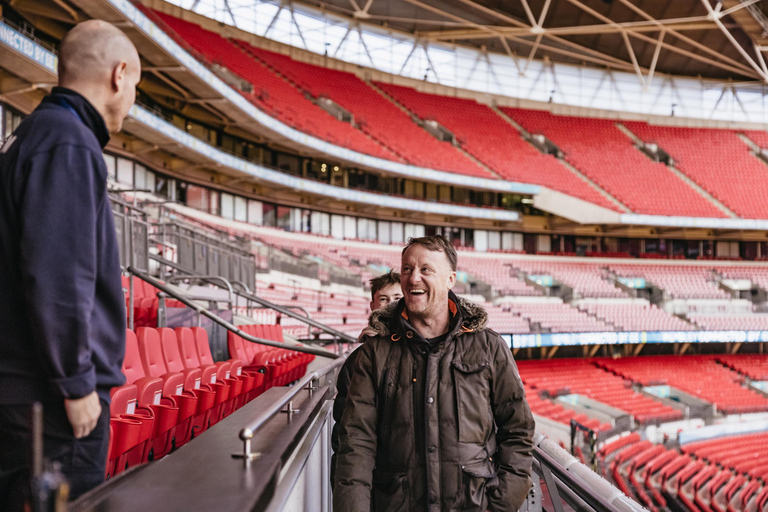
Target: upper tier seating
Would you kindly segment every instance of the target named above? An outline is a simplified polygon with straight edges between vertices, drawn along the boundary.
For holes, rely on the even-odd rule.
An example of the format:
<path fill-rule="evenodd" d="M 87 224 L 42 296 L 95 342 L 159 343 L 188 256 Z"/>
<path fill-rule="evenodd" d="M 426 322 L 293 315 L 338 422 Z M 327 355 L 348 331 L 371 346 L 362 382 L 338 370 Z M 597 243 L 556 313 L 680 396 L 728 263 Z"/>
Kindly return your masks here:
<path fill-rule="evenodd" d="M 726 267 L 719 267 L 715 270 L 725 278 L 736 279 L 749 279 L 753 284 L 766 290 L 768 290 L 768 267 L 764 266 L 755 266 L 745 267 L 730 266 Z"/>
<path fill-rule="evenodd" d="M 768 167 L 749 152 L 749 148 L 732 130 L 720 129 L 700 129 L 677 127 L 656 126 L 640 122 L 628 122 L 624 124 L 636 135 L 646 142 L 655 142 L 672 156 L 678 168 L 731 210 L 742 218 L 768 218 L 768 207 L 764 200 L 768 193 Z"/>
<path fill-rule="evenodd" d="M 628 387 L 623 379 L 600 369 L 585 359 L 556 359 L 552 360 L 539 360 L 517 361 L 521 378 L 526 385 L 541 392 L 546 391 L 551 395 L 567 393 L 581 394 L 632 414 L 638 423 L 650 423 L 677 420 L 682 418 L 682 412 L 678 411 L 634 391 Z"/>
<path fill-rule="evenodd" d="M 649 356 L 645 357 L 614 359 L 601 358 L 596 360 L 596 364 L 642 385 L 665 384 L 675 387 L 713 404 L 721 411 L 732 414 L 763 411 L 768 411 L 768 399 L 739 385 L 735 380 L 736 375 L 728 369 L 717 363 L 713 356 Z"/>
<path fill-rule="evenodd" d="M 617 209 L 614 204 L 551 156 L 542 154 L 522 138 L 517 130 L 488 107 L 471 100 L 421 93 L 411 88 L 376 82 L 376 85 L 423 120 L 434 120 L 452 132 L 464 149 L 483 162 L 507 180 L 542 185 L 585 200 L 612 210 Z"/>
<path fill-rule="evenodd" d="M 748 130 L 743 132 L 750 140 L 757 144 L 760 148 L 764 149 L 768 149 L 768 131 L 754 130 Z"/>
<path fill-rule="evenodd" d="M 577 294 L 584 297 L 611 297 L 615 298 L 628 297 L 625 293 L 611 282 L 603 279 L 604 271 L 601 265 L 588 262 L 583 263 L 547 261 L 517 260 L 511 264 L 531 275 L 549 275 L 558 281 L 574 289 Z"/>
<path fill-rule="evenodd" d="M 235 41 L 244 49 L 316 99 L 325 97 L 330 99 L 354 115 L 354 122 L 360 129 L 408 162 L 418 166 L 491 179 L 497 178 L 468 158 L 448 142 L 441 142 L 419 126 L 404 112 L 353 74 L 296 61 L 287 56 L 254 47 L 243 41 Z"/>
<path fill-rule="evenodd" d="M 618 275 L 626 277 L 641 277 L 660 288 L 668 292 L 672 297 L 686 299 L 696 298 L 707 299 L 726 299 L 731 298 L 726 292 L 720 289 L 708 279 L 712 270 L 706 266 L 684 265 L 648 265 L 626 264 L 611 264 L 610 268 L 615 271 Z"/>
<path fill-rule="evenodd" d="M 579 305 L 579 308 L 614 326 L 619 330 L 630 331 L 686 331 L 695 330 L 694 326 L 668 313 L 652 304 L 646 303 L 635 303 L 593 302 Z"/>
<path fill-rule="evenodd" d="M 529 322 L 526 318 L 522 317 L 519 312 L 512 310 L 501 305 L 494 305 L 490 303 L 481 304 L 486 310 L 488 314 L 488 327 L 496 332 L 506 334 L 522 334 L 529 333 L 531 329 Z"/>
<path fill-rule="evenodd" d="M 176 32 L 190 45 L 212 63 L 220 64 L 251 83 L 254 88 L 253 94 L 244 94 L 248 99 L 268 113 L 283 122 L 299 130 L 335 144 L 377 157 L 402 162 L 394 153 L 371 139 L 348 123 L 341 122 L 308 100 L 293 86 L 234 44 L 215 33 L 206 30 L 197 25 L 156 11 L 157 16 Z"/>
<path fill-rule="evenodd" d="M 504 112 L 521 124 L 530 133 L 545 135 L 565 153 L 565 159 L 636 213 L 644 214 L 710 217 L 725 217 L 724 213 L 682 180 L 662 163 L 655 163 L 635 147 L 631 139 L 617 128 L 613 120 L 574 117 L 553 115 L 545 111 L 504 108 Z"/>
<path fill-rule="evenodd" d="M 578 332 L 596 332 L 613 331 L 614 329 L 600 320 L 564 303 L 533 303 L 512 302 L 504 304 L 503 308 L 509 308 L 530 322 L 540 324 L 543 328 L 555 333 Z"/>
<path fill-rule="evenodd" d="M 466 253 L 462 253 L 458 263 L 459 269 L 489 284 L 502 295 L 523 296 L 542 296 L 541 292 L 518 277 L 518 273 L 514 267 L 514 263 L 498 258 L 485 258 Z"/>
<path fill-rule="evenodd" d="M 754 314 L 752 315 L 737 315 L 719 316 L 689 315 L 689 320 L 704 330 L 746 330 L 759 331 L 768 330 L 768 315 L 764 314 Z"/>

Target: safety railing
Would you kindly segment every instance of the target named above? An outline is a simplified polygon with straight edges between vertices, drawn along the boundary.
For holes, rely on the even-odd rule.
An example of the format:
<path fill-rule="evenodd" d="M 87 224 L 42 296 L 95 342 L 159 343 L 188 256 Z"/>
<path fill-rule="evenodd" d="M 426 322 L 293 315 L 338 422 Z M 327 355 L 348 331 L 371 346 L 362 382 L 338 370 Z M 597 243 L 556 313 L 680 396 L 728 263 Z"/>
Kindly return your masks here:
<path fill-rule="evenodd" d="M 256 337 L 246 333 L 231 323 L 227 321 L 191 300 L 183 294 L 177 292 L 165 284 L 144 272 L 140 270 L 129 267 L 127 272 L 147 282 L 165 294 L 177 300 L 200 315 L 205 317 L 229 331 L 252 343 L 256 343 L 277 348 L 288 349 L 304 353 L 312 354 L 335 359 L 342 356 L 326 349 L 313 347 L 302 344 L 288 344 L 271 340 Z M 130 285 L 133 288 L 133 279 L 129 279 Z M 322 324 L 317 324 L 323 327 Z"/>
<path fill-rule="evenodd" d="M 540 434 L 535 434 L 532 467 L 535 474 L 534 485 L 529 496 L 521 510 L 536 512 L 543 510 L 541 496 L 544 491 L 541 487 L 539 480 L 543 480 L 553 512 L 564 512 L 568 510 L 603 512 L 639 512 L 647 510 L 625 495 L 621 491 L 599 475 L 573 457 L 556 443 Z M 563 507 L 566 503 L 569 508 Z"/>
<path fill-rule="evenodd" d="M 243 442 L 243 452 L 232 454 L 233 458 L 241 458 L 247 460 L 252 460 L 257 458 L 261 455 L 252 451 L 251 446 L 252 439 L 258 433 L 259 429 L 280 412 L 290 415 L 301 412 L 293 407 L 293 399 L 303 390 L 307 390 L 310 394 L 319 388 L 318 384 L 320 379 L 343 364 L 345 359 L 339 358 L 320 369 L 308 373 L 301 379 L 285 394 L 279 399 L 271 404 L 267 409 L 252 420 L 239 432 L 239 437 Z"/>

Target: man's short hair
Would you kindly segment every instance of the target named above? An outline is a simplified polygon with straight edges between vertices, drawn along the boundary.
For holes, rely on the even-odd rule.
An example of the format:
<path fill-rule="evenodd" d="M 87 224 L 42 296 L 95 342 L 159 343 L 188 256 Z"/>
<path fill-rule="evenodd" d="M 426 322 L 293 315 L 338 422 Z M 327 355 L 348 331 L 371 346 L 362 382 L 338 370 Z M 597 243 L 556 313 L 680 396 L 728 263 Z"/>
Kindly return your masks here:
<path fill-rule="evenodd" d="M 412 245 L 421 245 L 431 251 L 436 251 L 443 252 L 446 256 L 453 271 L 456 271 L 457 265 L 457 253 L 455 249 L 445 237 L 441 235 L 433 235 L 424 237 L 414 238 L 412 237 L 408 239 L 407 243 L 402 252 L 402 256 Z"/>
<path fill-rule="evenodd" d="M 395 284 L 400 285 L 400 274 L 394 270 L 390 270 L 390 271 L 377 277 L 370 280 L 369 282 L 371 286 L 371 294 L 372 300 L 375 300 L 375 294 L 380 290 L 384 288 Z"/>

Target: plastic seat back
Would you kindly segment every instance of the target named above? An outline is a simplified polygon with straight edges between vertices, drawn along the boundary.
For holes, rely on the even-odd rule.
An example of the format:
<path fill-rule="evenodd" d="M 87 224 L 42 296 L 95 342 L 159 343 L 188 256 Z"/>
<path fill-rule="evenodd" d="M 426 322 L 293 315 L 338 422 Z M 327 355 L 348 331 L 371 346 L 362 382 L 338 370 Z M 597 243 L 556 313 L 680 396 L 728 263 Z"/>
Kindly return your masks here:
<path fill-rule="evenodd" d="M 190 328 L 180 327 L 175 329 L 179 351 L 183 363 L 185 368 L 199 368 L 201 365 L 195 344 L 195 337 Z"/>
<path fill-rule="evenodd" d="M 194 327 L 190 329 L 194 336 L 195 347 L 201 364 L 204 365 L 211 365 L 215 364 L 211 352 L 207 331 L 201 327 Z"/>
<path fill-rule="evenodd" d="M 141 359 L 137 339 L 135 334 L 132 330 L 128 329 L 126 331 L 126 350 L 123 362 L 122 370 L 125 376 L 128 384 L 133 384 L 138 380 L 146 376 Z"/>
<path fill-rule="evenodd" d="M 141 358 L 146 375 L 154 377 L 161 377 L 168 372 L 163 356 L 159 332 L 155 328 L 139 327 L 136 332 Z"/>
<path fill-rule="evenodd" d="M 250 362 L 247 357 L 244 346 L 244 343 L 249 343 L 236 334 L 232 332 L 228 332 L 228 348 L 230 357 L 239 360 L 243 364 L 247 364 Z"/>

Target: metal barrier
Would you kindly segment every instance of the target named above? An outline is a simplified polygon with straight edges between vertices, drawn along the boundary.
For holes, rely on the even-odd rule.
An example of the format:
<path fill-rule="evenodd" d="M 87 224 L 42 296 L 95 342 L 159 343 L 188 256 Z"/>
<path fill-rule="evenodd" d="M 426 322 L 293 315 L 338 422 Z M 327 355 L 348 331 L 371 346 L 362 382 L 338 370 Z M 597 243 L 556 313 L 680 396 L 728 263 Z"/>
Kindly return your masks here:
<path fill-rule="evenodd" d="M 233 458 L 240 458 L 248 460 L 253 460 L 259 457 L 261 454 L 252 452 L 251 447 L 251 443 L 254 436 L 259 430 L 264 425 L 271 419 L 280 412 L 290 415 L 300 412 L 299 410 L 293 408 L 293 398 L 301 391 L 305 389 L 311 393 L 318 389 L 318 380 L 323 377 L 343 364 L 346 359 L 340 358 L 319 370 L 314 371 L 306 375 L 295 384 L 292 389 L 279 400 L 275 402 L 261 414 L 248 423 L 239 433 L 239 437 L 243 442 L 243 452 L 232 454 Z"/>
<path fill-rule="evenodd" d="M 162 292 L 182 303 L 199 314 L 208 318 L 247 341 L 264 345 L 327 357 L 334 359 L 340 358 L 341 356 L 326 349 L 310 347 L 302 344 L 288 344 L 256 337 L 246 333 L 234 325 L 230 323 L 197 304 L 182 294 L 178 293 L 158 280 L 139 270 L 129 267 L 127 272 L 147 282 Z M 328 330 L 333 330 L 313 321 L 312 322 Z M 134 279 L 130 279 L 131 285 Z M 349 337 L 340 333 L 347 338 Z M 309 319 L 303 319 L 309 321 Z"/>

